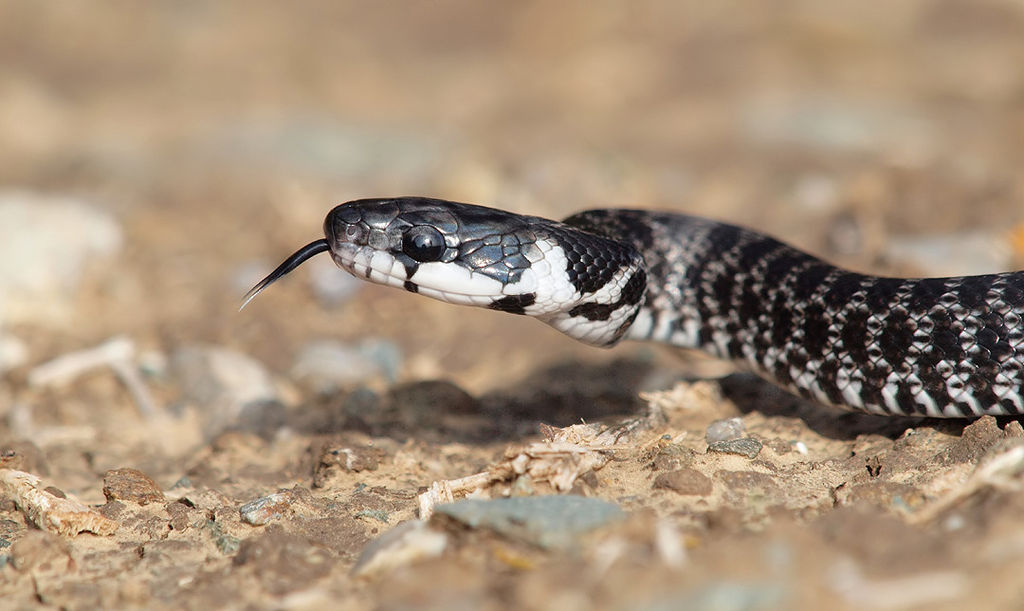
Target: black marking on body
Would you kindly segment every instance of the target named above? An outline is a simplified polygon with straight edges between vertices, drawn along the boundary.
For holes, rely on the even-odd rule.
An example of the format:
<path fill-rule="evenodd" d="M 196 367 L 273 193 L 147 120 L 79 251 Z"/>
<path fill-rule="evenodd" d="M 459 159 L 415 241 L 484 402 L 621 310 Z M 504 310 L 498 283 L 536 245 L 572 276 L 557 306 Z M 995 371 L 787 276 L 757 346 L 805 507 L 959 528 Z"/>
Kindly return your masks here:
<path fill-rule="evenodd" d="M 518 295 L 510 295 L 499 299 L 486 306 L 490 309 L 520 315 L 526 315 L 525 309 L 536 302 L 536 293 L 525 293 Z"/>
<path fill-rule="evenodd" d="M 412 281 L 406 280 L 403 285 L 406 290 L 413 293 L 418 293 L 419 289 L 418 285 Z"/>
<path fill-rule="evenodd" d="M 568 313 L 570 317 L 583 317 L 591 321 L 599 321 L 608 320 L 613 312 L 623 307 L 636 305 L 642 299 L 646 285 L 646 273 L 641 268 L 632 275 L 623 288 L 619 298 L 615 303 L 605 304 L 593 302 L 584 302 L 572 308 Z"/>

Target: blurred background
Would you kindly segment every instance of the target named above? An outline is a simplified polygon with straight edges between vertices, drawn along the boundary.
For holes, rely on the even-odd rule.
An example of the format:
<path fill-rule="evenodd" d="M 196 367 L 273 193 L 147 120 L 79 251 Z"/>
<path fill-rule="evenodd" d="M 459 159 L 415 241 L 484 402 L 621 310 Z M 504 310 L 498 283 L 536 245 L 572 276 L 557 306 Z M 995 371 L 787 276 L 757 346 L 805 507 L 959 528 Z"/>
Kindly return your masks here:
<path fill-rule="evenodd" d="M 696 370 L 647 345 L 594 350 L 527 318 L 453 306 L 352 279 L 320 255 L 237 312 L 244 292 L 300 246 L 320 237 L 323 218 L 335 204 L 362 197 L 421 195 L 480 203 L 558 219 L 585 208 L 626 206 L 668 209 L 742 223 L 862 272 L 940 275 L 1024 269 L 1024 5 L 1020 0 L 539 1 L 305 2 L 173 2 L 0 0 L 0 465 L 36 474 L 122 524 L 116 535 L 47 542 L 0 489 L 0 595 L 13 606 L 130 607 L 326 607 L 361 593 L 366 608 L 421 608 L 427 592 L 449 592 L 440 608 L 636 608 L 652 585 L 682 595 L 654 608 L 782 606 L 779 592 L 802 592 L 810 608 L 920 605 L 968 592 L 962 573 L 937 572 L 894 582 L 894 573 L 954 565 L 972 575 L 971 604 L 1020 606 L 1011 557 L 1021 557 L 1019 497 L 979 494 L 924 535 L 893 515 L 967 477 L 966 464 L 950 466 L 945 439 L 964 440 L 964 462 L 1004 437 L 992 420 L 968 434 L 961 423 L 917 427 L 901 438 L 907 422 L 836 414 L 751 381 L 704 382 L 669 395 L 680 422 L 572 490 L 615 499 L 645 527 L 592 554 L 555 554 L 551 565 L 484 543 L 375 581 L 356 583 L 348 571 L 367 542 L 416 513 L 416 498 L 429 483 L 477 474 L 518 444 L 537 439 L 538 421 L 558 426 L 645 414 L 638 391 L 667 388 Z M 711 421 L 732 416 L 766 444 L 760 458 L 705 456 Z M 241 523 L 240 508 L 278 489 L 314 502 L 271 529 Z M 712 481 L 688 466 L 693 458 L 731 470 L 713 472 L 718 502 L 697 491 L 658 489 L 654 469 Z M 664 539 L 697 562 L 667 567 L 654 553 Z M 870 599 L 849 556 L 881 581 Z M 883 508 L 862 517 L 843 508 L 858 497 Z M 685 552 L 675 526 L 653 528 L 654 516 L 668 516 L 686 533 Z M 731 587 L 733 604 L 704 591 L 707 584 Z M 318 600 L 302 591 L 330 571 Z M 490 606 L 463 602 L 462 591 L 476 591 Z M 728 581 L 747 568 L 755 582 Z M 821 511 L 835 521 L 806 526 Z"/>
<path fill-rule="evenodd" d="M 436 303 L 382 288 L 352 284 L 323 257 L 276 285 L 239 315 L 236 305 L 247 288 L 297 247 L 320 236 L 322 218 L 334 204 L 359 197 L 419 194 L 480 203 L 557 218 L 588 207 L 637 206 L 672 209 L 734 221 L 777 235 L 835 261 L 866 271 L 935 274 L 993 271 L 1020 264 L 1024 201 L 1024 6 L 1017 0 L 910 0 L 898 3 L 791 0 L 772 2 L 551 2 L 479 3 L 444 0 L 425 3 L 301 2 L 49 3 L 3 0 L 0 4 L 0 330 L 8 370 L 122 333 L 157 354 L 200 341 L 239 348 L 282 372 L 309 341 L 382 338 L 405 354 L 401 377 L 452 377 L 477 390 L 529 371 L 542 359 L 609 358 L 607 353 L 581 347 L 534 322 Z"/>

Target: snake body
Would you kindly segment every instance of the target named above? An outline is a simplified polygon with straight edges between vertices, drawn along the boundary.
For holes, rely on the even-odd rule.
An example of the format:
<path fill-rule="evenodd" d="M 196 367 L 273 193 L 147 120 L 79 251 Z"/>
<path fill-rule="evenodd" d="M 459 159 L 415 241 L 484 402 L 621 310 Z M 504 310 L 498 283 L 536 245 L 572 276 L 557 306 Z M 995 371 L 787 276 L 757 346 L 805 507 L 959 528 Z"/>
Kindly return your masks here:
<path fill-rule="evenodd" d="M 879 414 L 962 418 L 1024 414 L 1024 272 L 945 278 L 888 278 L 850 272 L 755 231 L 694 216 L 641 210 L 609 209 L 584 211 L 559 222 L 473 205 L 419 197 L 356 200 L 334 207 L 324 222 L 325 237 L 302 248 L 251 290 L 245 302 L 313 255 L 327 250 L 340 267 L 361 278 L 450 302 L 533 316 L 581 342 L 609 347 L 624 339 L 658 342 L 704 352 L 731 361 L 796 394 L 819 402 Z"/>

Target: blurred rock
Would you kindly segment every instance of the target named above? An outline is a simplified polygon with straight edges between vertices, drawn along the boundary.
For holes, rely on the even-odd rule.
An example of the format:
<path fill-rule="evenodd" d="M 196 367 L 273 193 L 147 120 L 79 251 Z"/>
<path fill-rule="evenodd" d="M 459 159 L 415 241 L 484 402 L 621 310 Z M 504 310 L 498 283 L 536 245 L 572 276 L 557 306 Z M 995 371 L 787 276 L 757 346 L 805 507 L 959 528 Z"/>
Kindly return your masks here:
<path fill-rule="evenodd" d="M 325 487 L 333 476 L 338 473 L 360 472 L 365 471 L 376 471 L 387 453 L 382 449 L 364 445 L 331 443 L 325 445 L 319 455 L 317 464 L 314 469 L 313 482 L 313 487 L 318 488 Z"/>
<path fill-rule="evenodd" d="M 656 477 L 653 483 L 653 488 L 671 490 L 681 495 L 690 495 L 705 496 L 711 494 L 713 490 L 713 482 L 706 476 L 693 468 L 686 468 L 660 474 Z"/>
<path fill-rule="evenodd" d="M 296 358 L 290 372 L 291 377 L 315 391 L 324 394 L 332 393 L 341 388 L 360 385 L 374 379 L 383 379 L 388 382 L 395 382 L 402 362 L 400 350 L 396 344 L 383 340 L 369 340 L 353 345 L 331 340 L 315 340 L 303 346 Z"/>
<path fill-rule="evenodd" d="M 973 231 L 947 235 L 925 236 L 894 236 L 888 243 L 884 253 L 885 257 L 894 263 L 911 266 L 925 276 L 971 275 L 992 273 L 1009 270 L 1013 264 L 1014 248 L 1009 238 L 991 232 Z"/>
<path fill-rule="evenodd" d="M 351 571 L 355 576 L 368 576 L 384 573 L 419 560 L 438 556 L 447 548 L 448 539 L 445 534 L 432 529 L 424 522 L 414 520 L 404 522 L 386 532 L 365 547 Z"/>
<path fill-rule="evenodd" d="M 281 411 L 273 409 L 265 409 L 261 406 L 278 405 L 282 402 L 271 377 L 262 364 L 247 355 L 225 348 L 214 346 L 187 346 L 177 350 L 171 357 L 171 372 L 178 380 L 186 401 L 195 405 L 204 419 L 203 429 L 206 436 L 212 436 L 238 423 L 243 413 L 252 421 L 252 414 Z M 254 426 L 260 423 L 249 423 Z"/>
<path fill-rule="evenodd" d="M 833 99 L 803 95 L 784 95 L 753 98 L 745 110 L 744 122 L 745 136 L 753 142 L 774 146 L 787 145 L 832 151 L 863 151 L 892 150 L 916 152 L 930 148 L 932 127 L 921 114 L 890 105 L 852 102 L 848 99 Z"/>
<path fill-rule="evenodd" d="M 710 424 L 706 430 L 706 443 L 711 444 L 718 442 L 738 439 L 744 436 L 745 432 L 745 426 L 740 418 L 736 417 L 727 419 L 718 420 Z"/>
<path fill-rule="evenodd" d="M 594 529 L 622 518 L 624 514 L 618 505 L 594 498 L 567 495 L 561 496 L 517 497 L 488 500 L 467 499 L 435 507 L 435 515 L 443 515 L 462 523 L 471 528 L 485 528 L 504 536 L 546 548 L 563 548 L 571 546 L 580 536 Z"/>
<path fill-rule="evenodd" d="M 96 258 L 114 255 L 122 245 L 122 229 L 113 216 L 80 200 L 67 197 L 48 196 L 26 191 L 0 191 L 0 322 L 7 321 L 45 323 L 65 316 L 86 266 Z"/>

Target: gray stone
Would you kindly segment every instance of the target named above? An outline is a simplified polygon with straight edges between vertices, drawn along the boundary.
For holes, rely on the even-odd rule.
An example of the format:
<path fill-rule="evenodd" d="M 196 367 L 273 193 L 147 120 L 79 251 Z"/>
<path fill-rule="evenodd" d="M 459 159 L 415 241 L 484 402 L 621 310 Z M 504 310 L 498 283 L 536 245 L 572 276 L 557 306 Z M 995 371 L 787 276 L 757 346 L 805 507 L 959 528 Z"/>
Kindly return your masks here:
<path fill-rule="evenodd" d="M 562 548 L 570 546 L 582 535 L 594 529 L 622 518 L 625 514 L 618 505 L 598 499 L 568 495 L 563 496 L 514 497 L 489 500 L 468 499 L 437 506 L 434 513 L 447 516 L 472 528 L 486 528 L 504 536 L 547 548 Z"/>
<path fill-rule="evenodd" d="M 725 441 L 721 441 L 709 444 L 708 449 L 708 453 L 722 453 L 740 455 L 752 459 L 756 457 L 760 452 L 763 446 L 761 442 L 751 438 L 742 438 Z"/>

